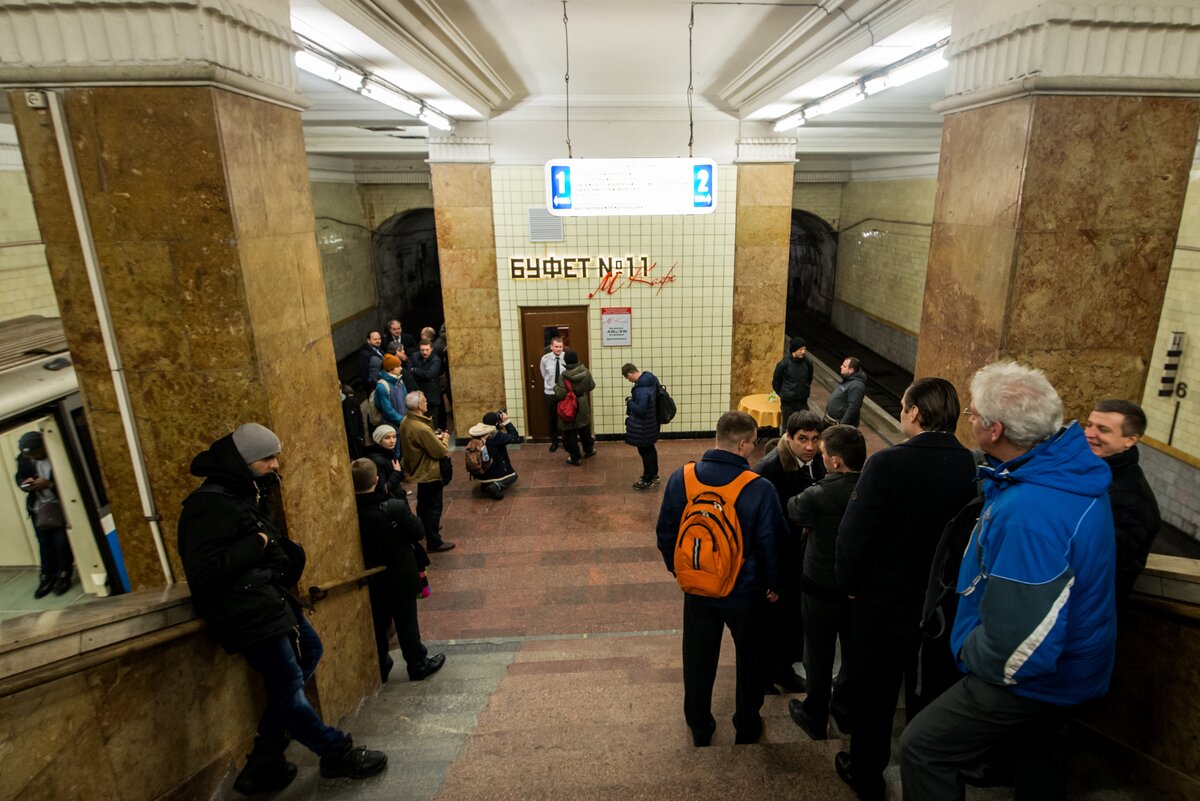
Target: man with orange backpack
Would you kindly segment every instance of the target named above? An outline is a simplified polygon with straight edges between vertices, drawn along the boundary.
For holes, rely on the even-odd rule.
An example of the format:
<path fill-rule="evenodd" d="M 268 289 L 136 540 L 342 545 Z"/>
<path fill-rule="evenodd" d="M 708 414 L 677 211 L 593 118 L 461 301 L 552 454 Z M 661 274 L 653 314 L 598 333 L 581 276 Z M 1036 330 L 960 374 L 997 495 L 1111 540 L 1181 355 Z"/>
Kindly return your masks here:
<path fill-rule="evenodd" d="M 724 412 L 717 422 L 715 448 L 706 451 L 701 460 L 675 470 L 667 483 L 656 528 L 658 546 L 668 567 L 684 591 L 683 641 L 684 713 L 695 747 L 709 746 L 717 724 L 711 712 L 712 689 L 717 670 L 724 627 L 728 627 L 734 640 L 736 660 L 735 744 L 755 743 L 762 734 L 761 709 L 766 681 L 764 653 L 764 606 L 778 600 L 779 572 L 778 549 L 787 527 L 774 487 L 749 469 L 748 457 L 754 450 L 758 424 L 746 412 Z"/>

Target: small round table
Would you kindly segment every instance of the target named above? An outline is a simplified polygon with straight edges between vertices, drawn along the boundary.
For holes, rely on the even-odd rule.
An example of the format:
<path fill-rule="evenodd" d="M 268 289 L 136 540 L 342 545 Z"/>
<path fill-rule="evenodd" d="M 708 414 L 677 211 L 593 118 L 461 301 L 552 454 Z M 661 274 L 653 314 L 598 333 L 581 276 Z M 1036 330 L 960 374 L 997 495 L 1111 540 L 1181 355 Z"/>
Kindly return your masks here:
<path fill-rule="evenodd" d="M 760 428 L 773 427 L 778 428 L 781 420 L 781 405 L 778 397 L 769 401 L 770 394 L 754 394 L 743 397 L 739 402 L 738 411 L 746 412 L 754 418 Z"/>

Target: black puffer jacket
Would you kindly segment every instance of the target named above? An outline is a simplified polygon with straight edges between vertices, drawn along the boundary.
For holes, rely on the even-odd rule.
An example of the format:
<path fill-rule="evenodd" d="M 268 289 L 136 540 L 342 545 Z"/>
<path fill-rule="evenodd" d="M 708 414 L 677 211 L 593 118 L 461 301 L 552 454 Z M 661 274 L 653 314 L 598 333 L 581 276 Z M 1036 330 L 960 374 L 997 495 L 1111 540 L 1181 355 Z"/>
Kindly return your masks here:
<path fill-rule="evenodd" d="M 212 636 L 230 653 L 237 653 L 257 642 L 296 628 L 299 602 L 289 591 L 302 574 L 305 559 L 303 549 L 288 539 L 277 526 L 266 502 L 278 479 L 272 474 L 256 479 L 242 459 L 229 434 L 193 459 L 189 472 L 205 479 L 204 484 L 184 501 L 178 529 L 178 547 L 197 613 L 204 619 Z M 269 541 L 264 545 L 259 531 L 267 535 Z"/>
<path fill-rule="evenodd" d="M 652 373 L 643 370 L 634 385 L 630 397 L 627 401 L 627 416 L 625 422 L 626 431 L 625 440 L 627 444 L 637 447 L 654 445 L 659 437 L 661 431 L 657 416 L 657 402 L 658 380 Z"/>

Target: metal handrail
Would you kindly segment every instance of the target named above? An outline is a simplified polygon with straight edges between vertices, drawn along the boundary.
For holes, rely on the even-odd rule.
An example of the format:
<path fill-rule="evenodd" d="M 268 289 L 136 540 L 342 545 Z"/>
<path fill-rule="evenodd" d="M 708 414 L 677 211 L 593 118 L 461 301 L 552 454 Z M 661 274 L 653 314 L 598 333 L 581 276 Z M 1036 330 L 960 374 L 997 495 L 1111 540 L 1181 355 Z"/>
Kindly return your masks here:
<path fill-rule="evenodd" d="M 334 592 L 354 584 L 359 588 L 364 586 L 370 577 L 383 572 L 387 569 L 384 565 L 367 569 L 359 575 L 311 586 L 307 589 L 309 600 L 312 604 L 324 599 Z"/>

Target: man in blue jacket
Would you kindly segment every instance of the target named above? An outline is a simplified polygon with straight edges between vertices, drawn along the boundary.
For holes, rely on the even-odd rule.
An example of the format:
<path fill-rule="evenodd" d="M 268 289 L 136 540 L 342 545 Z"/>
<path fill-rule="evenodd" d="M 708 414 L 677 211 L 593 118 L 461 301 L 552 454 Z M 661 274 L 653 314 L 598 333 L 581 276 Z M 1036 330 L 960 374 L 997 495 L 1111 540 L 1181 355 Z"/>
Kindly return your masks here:
<path fill-rule="evenodd" d="M 712 688 L 716 675 L 724 627 L 728 626 L 734 641 L 736 657 L 736 679 L 735 744 L 755 743 L 763 731 L 759 711 L 764 699 L 765 675 L 763 667 L 764 605 L 778 600 L 778 543 L 785 534 L 785 520 L 775 490 L 769 482 L 755 475 L 741 490 L 734 505 L 743 539 L 743 561 L 731 592 L 723 597 L 707 597 L 686 592 L 684 599 L 683 633 L 684 713 L 696 747 L 709 746 L 717 724 L 711 713 Z M 746 412 L 725 412 L 716 423 L 716 448 L 706 451 L 694 468 L 697 481 L 712 487 L 724 487 L 749 472 L 748 457 L 754 450 L 758 424 Z M 656 528 L 658 545 L 668 570 L 675 573 L 675 550 L 681 519 L 689 500 L 685 486 L 685 468 L 678 468 L 667 482 Z"/>
<path fill-rule="evenodd" d="M 1062 747 L 1057 735 L 1062 711 L 1106 693 L 1113 664 L 1116 629 L 1114 581 L 1115 555 L 1113 520 L 1106 493 L 1112 477 L 1105 463 L 1092 453 L 1077 423 L 1062 428 L 1063 403 L 1042 372 L 1010 362 L 992 364 L 976 373 L 971 383 L 971 404 L 966 411 L 974 438 L 988 458 L 981 471 L 985 504 L 960 567 L 957 590 L 960 596 L 950 644 L 965 677 L 925 708 L 901 737 L 904 799 L 934 801 L 964 798 L 961 773 L 979 763 L 992 746 L 1016 732 L 1016 798 L 1064 798 L 1065 778 L 1057 759 Z"/>

